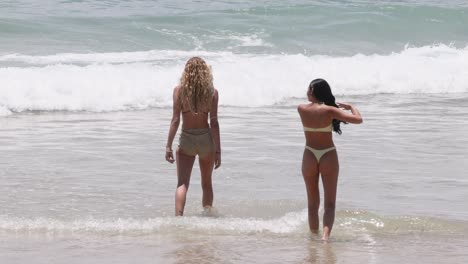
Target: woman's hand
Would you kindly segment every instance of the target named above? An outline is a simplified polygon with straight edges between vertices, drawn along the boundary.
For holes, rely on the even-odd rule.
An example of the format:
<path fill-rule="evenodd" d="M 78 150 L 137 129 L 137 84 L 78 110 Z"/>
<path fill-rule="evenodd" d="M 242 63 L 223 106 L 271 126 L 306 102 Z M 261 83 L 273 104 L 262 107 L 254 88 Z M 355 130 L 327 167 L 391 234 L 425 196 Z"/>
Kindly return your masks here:
<path fill-rule="evenodd" d="M 337 103 L 338 107 L 343 109 L 346 110 L 351 110 L 352 105 L 351 104 L 343 103 Z"/>
<path fill-rule="evenodd" d="M 221 165 L 221 154 L 220 152 L 216 152 L 215 155 L 215 169 L 219 168 Z"/>
<path fill-rule="evenodd" d="M 165 157 L 168 162 L 170 163 L 174 163 L 175 159 L 174 158 L 172 149 L 168 147 L 166 147 L 166 153 Z"/>

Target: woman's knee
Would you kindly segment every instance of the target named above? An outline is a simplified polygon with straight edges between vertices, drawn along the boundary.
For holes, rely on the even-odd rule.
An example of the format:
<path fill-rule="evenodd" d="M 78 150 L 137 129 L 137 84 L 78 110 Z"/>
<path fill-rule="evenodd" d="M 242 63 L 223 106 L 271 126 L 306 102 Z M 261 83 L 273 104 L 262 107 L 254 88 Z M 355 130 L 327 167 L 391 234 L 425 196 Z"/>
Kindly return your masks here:
<path fill-rule="evenodd" d="M 314 210 L 318 211 L 320 206 L 320 200 L 312 200 L 314 201 L 310 201 L 309 200 L 308 205 L 309 210 Z"/>
<path fill-rule="evenodd" d="M 324 210 L 327 212 L 333 212 L 335 211 L 335 207 L 336 203 L 334 202 L 326 202 L 324 205 Z"/>
<path fill-rule="evenodd" d="M 187 190 L 188 190 L 189 186 L 189 182 L 183 181 L 178 181 L 177 186 L 177 187 L 179 190 L 182 186 L 182 189 Z"/>

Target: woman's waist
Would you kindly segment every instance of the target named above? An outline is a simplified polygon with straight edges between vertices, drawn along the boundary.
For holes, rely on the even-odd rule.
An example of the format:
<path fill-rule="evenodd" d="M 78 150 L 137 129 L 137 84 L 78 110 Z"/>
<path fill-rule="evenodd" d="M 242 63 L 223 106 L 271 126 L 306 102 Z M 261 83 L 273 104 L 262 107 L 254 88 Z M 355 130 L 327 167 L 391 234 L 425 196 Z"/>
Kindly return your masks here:
<path fill-rule="evenodd" d="M 210 126 L 208 120 L 208 118 L 183 118 L 182 121 L 182 129 L 196 129 L 209 128 Z"/>
<path fill-rule="evenodd" d="M 320 150 L 321 149 L 325 149 L 333 147 L 335 147 L 334 143 L 333 141 L 325 142 L 310 141 L 306 141 L 306 146 L 307 146 L 311 148 Z"/>
<path fill-rule="evenodd" d="M 186 128 L 188 127 L 182 127 L 182 133 L 192 135 L 203 135 L 209 133 L 210 133 L 211 129 L 208 127 L 192 127 Z"/>

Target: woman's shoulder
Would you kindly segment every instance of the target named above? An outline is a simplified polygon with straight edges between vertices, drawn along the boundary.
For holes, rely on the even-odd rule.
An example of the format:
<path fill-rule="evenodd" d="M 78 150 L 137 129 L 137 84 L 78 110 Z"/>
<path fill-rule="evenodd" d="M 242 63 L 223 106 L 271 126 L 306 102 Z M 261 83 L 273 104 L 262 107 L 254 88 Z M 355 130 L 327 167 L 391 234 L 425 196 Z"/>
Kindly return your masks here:
<path fill-rule="evenodd" d="M 305 103 L 306 104 L 299 104 L 297 107 L 298 110 L 302 110 L 306 109 L 309 104 Z"/>
<path fill-rule="evenodd" d="M 312 105 L 309 103 L 302 103 L 304 104 L 299 104 L 297 108 L 297 109 L 300 113 L 309 111 L 311 108 L 310 106 Z"/>
<path fill-rule="evenodd" d="M 325 104 L 321 106 L 324 111 L 324 112 L 329 113 L 334 113 L 340 110 L 338 109 L 340 108 L 338 108 L 334 106 L 326 105 Z"/>
<path fill-rule="evenodd" d="M 179 88 L 177 85 L 175 88 L 174 86 L 173 93 L 173 98 L 175 101 L 176 97 L 178 100 L 179 94 Z"/>
<path fill-rule="evenodd" d="M 213 91 L 212 97 L 212 101 L 214 102 L 216 101 L 217 103 L 218 99 L 218 90 L 214 88 Z"/>
<path fill-rule="evenodd" d="M 304 104 L 299 104 L 297 108 L 298 112 L 301 113 L 316 113 L 321 115 L 325 114 L 328 115 L 333 113 L 336 109 L 336 107 L 330 106 L 323 104 L 319 105 L 315 105 L 310 103 L 306 103 Z"/>

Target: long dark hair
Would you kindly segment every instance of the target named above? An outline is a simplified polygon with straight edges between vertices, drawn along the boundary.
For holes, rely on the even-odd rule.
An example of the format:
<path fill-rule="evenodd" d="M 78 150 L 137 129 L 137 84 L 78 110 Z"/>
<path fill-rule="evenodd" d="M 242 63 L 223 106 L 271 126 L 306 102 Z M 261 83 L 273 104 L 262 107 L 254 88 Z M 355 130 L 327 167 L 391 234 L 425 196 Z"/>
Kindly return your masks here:
<path fill-rule="evenodd" d="M 312 94 L 318 101 L 322 102 L 327 105 L 337 107 L 338 109 L 338 106 L 335 101 L 335 98 L 332 93 L 329 85 L 325 80 L 321 79 L 315 79 L 310 83 L 309 88 L 309 92 L 312 92 Z M 335 119 L 333 119 L 332 124 L 333 128 L 334 129 L 332 130 L 341 135 L 342 133 L 341 129 L 340 128 L 340 123 L 342 122 L 346 124 L 346 122 Z"/>

